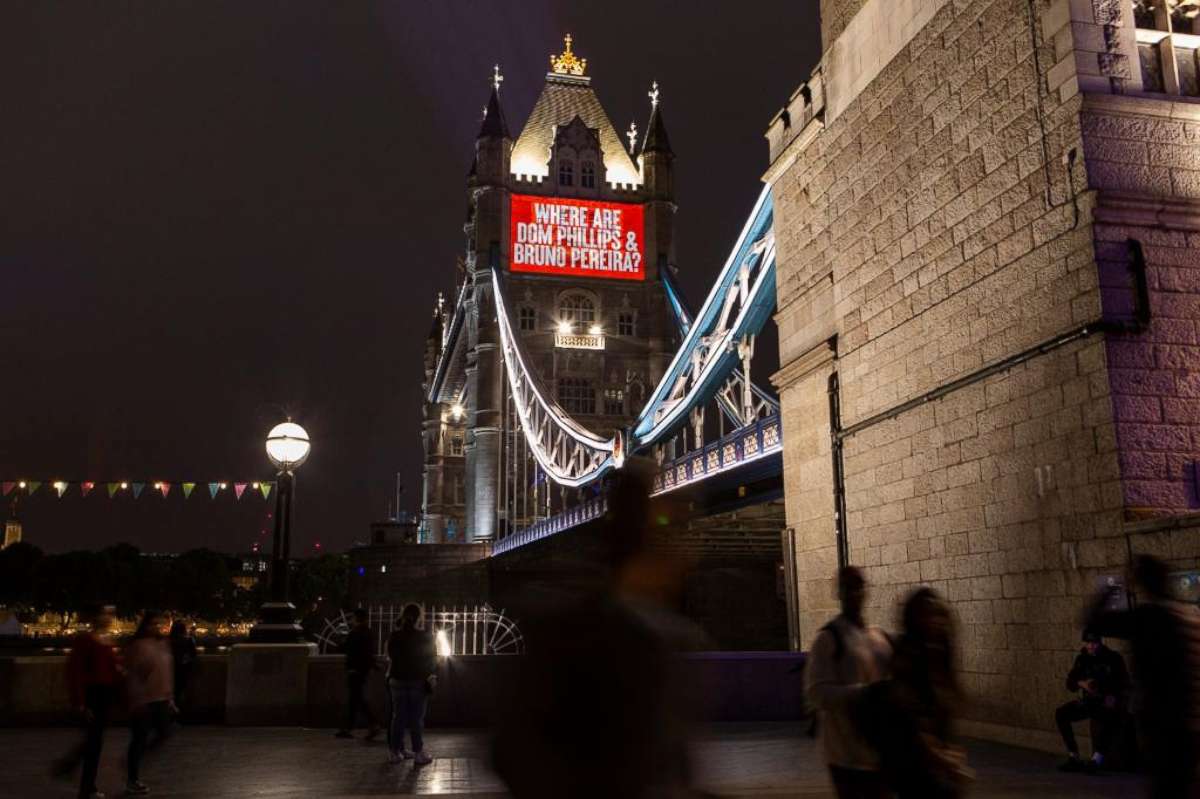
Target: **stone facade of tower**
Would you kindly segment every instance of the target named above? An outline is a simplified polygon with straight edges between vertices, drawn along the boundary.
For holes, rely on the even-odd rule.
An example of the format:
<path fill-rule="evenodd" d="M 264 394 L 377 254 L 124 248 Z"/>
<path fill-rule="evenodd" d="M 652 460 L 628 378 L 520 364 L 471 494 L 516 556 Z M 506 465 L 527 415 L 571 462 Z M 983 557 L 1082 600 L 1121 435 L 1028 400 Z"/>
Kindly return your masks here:
<path fill-rule="evenodd" d="M 1155 552 L 1182 572 L 1200 565 L 1196 471 L 1200 448 L 1200 96 L 1189 36 L 1191 20 L 1183 14 L 1152 13 L 1132 0 L 822 0 L 822 63 L 768 128 L 778 254 L 779 386 L 784 417 L 786 498 L 793 577 L 792 641 L 804 649 L 835 608 L 831 578 L 841 560 L 862 566 L 871 584 L 870 619 L 895 630 L 898 605 L 915 586 L 928 583 L 950 600 L 956 615 L 965 685 L 971 695 L 967 732 L 1058 749 L 1052 709 L 1068 698 L 1061 682 L 1079 645 L 1080 611 L 1101 584 L 1121 577 L 1131 553 Z"/>
<path fill-rule="evenodd" d="M 465 287 L 454 308 L 448 310 L 427 364 L 426 453 L 426 517 L 433 519 L 429 496 L 448 496 L 432 484 L 439 473 L 430 459 L 438 459 L 442 481 L 452 460 L 441 442 L 462 433 L 463 519 L 467 542 L 491 541 L 577 500 L 577 491 L 563 492 L 540 475 L 525 445 L 507 384 L 492 279 L 493 269 L 499 274 L 512 329 L 543 391 L 579 422 L 600 435 L 625 428 L 644 404 L 677 347 L 678 335 L 660 276 L 673 267 L 673 160 L 656 89 L 644 135 L 627 147 L 611 123 L 579 61 L 569 47 L 551 71 L 523 129 L 514 136 L 505 117 L 498 84 L 493 90 L 479 134 L 467 186 Z M 513 258 L 518 227 L 548 204 L 644 218 L 635 280 L 597 267 L 540 263 L 542 255 Z M 425 540 L 448 540 L 431 524 Z"/>

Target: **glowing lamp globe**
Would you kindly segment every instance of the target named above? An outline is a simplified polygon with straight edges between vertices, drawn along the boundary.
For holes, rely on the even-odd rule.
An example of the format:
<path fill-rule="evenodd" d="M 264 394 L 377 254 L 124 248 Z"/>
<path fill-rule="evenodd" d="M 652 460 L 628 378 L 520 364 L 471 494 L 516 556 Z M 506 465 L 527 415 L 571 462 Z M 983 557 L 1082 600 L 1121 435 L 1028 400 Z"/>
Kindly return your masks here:
<path fill-rule="evenodd" d="M 266 442 L 266 452 L 272 463 L 281 470 L 289 471 L 303 464 L 309 455 L 311 446 L 307 432 L 300 425 L 290 422 L 286 422 L 276 426 L 269 432 Z"/>

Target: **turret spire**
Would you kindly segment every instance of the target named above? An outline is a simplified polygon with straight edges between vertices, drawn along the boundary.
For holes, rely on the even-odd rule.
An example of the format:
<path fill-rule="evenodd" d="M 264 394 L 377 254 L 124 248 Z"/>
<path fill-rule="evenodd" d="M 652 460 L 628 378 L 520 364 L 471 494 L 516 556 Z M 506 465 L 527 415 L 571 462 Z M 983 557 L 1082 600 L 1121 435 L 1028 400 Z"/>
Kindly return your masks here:
<path fill-rule="evenodd" d="M 652 105 L 650 118 L 644 143 L 642 149 L 642 153 L 655 152 L 672 153 L 661 110 L 659 87 L 657 81 L 653 81 L 651 89 L 648 93 Z"/>
<path fill-rule="evenodd" d="M 499 99 L 500 85 L 504 79 L 498 64 L 494 66 L 490 83 L 492 88 L 488 103 L 485 107 L 483 119 L 478 138 L 511 138 L 507 124 Z"/>

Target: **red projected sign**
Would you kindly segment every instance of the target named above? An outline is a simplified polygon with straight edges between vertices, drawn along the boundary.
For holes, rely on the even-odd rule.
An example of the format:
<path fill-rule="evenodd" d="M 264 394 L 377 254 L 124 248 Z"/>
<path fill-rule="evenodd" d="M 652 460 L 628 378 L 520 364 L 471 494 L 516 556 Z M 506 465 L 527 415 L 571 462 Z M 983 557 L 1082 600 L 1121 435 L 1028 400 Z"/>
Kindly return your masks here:
<path fill-rule="evenodd" d="M 645 276 L 644 261 L 644 211 L 641 205 L 519 195 L 513 195 L 511 199 L 510 230 L 510 267 L 511 271 L 570 276 L 643 280 Z"/>

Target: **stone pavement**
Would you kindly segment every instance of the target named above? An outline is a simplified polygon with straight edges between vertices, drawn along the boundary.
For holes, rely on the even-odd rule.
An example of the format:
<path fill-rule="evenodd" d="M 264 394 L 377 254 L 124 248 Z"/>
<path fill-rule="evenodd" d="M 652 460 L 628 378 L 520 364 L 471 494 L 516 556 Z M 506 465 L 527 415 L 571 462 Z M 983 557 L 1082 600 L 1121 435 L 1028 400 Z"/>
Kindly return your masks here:
<path fill-rule="evenodd" d="M 333 739 L 331 729 L 190 727 L 181 729 L 161 753 L 147 764 L 144 777 L 156 797 L 293 797 L 443 796 L 495 799 L 505 796 L 501 782 L 487 769 L 487 733 L 479 730 L 430 730 L 427 747 L 437 760 L 424 769 L 387 764 L 384 744 Z M 831 794 L 812 741 L 794 724 L 725 724 L 708 728 L 695 745 L 698 780 L 704 789 L 719 797 L 825 797 Z M 970 797 L 1013 798 L 1083 796 L 1115 799 L 1140 795 L 1139 780 L 1127 775 L 1092 777 L 1058 774 L 1052 755 L 973 741 L 970 758 L 980 777 Z M 39 728 L 35 729 L 0 729 L 0 797 L 72 797 L 75 786 L 48 778 L 48 763 L 75 740 L 74 730 Z M 123 778 L 120 768 L 129 732 L 118 727 L 108 735 L 99 785 L 111 796 L 120 795 Z"/>

